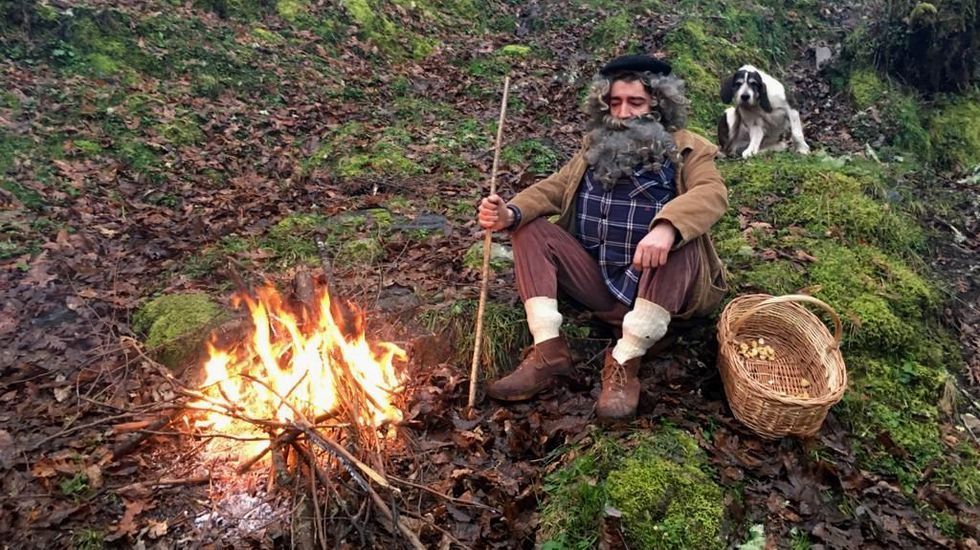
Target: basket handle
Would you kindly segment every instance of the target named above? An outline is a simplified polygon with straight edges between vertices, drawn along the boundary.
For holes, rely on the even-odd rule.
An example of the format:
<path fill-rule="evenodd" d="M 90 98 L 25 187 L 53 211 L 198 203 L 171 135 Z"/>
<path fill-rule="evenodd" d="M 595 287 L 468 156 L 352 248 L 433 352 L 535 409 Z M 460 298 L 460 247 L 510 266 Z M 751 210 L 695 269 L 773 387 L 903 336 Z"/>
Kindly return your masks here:
<path fill-rule="evenodd" d="M 829 313 L 834 322 L 834 346 L 839 348 L 842 336 L 842 323 L 836 311 L 824 302 L 812 296 L 800 294 L 792 294 L 775 297 L 771 297 L 760 302 L 746 311 L 732 324 L 731 333 L 737 334 L 739 327 L 750 317 L 761 310 L 770 305 L 787 302 L 807 302 L 818 306 Z"/>

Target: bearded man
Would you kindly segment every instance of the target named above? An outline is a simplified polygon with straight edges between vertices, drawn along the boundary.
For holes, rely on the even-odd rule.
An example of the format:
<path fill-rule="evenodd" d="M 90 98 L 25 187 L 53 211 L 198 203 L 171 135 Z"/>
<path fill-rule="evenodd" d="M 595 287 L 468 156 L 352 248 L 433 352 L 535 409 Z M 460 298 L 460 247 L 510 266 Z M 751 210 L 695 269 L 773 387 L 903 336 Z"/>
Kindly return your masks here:
<path fill-rule="evenodd" d="M 479 204 L 478 221 L 486 230 L 511 230 L 517 284 L 534 345 L 515 371 L 487 387 L 490 397 L 511 402 L 530 398 L 574 372 L 571 354 L 560 329 L 563 318 L 556 302 L 560 291 L 622 332 L 614 346 L 605 352 L 601 393 L 595 410 L 601 420 L 631 419 L 636 413 L 640 390 L 638 371 L 642 356 L 666 334 L 670 320 L 706 315 L 717 306 L 726 290 L 723 268 L 707 232 L 728 208 L 727 190 L 714 162 L 718 147 L 685 129 L 688 102 L 683 93 L 683 81 L 672 75 L 670 65 L 647 55 L 618 57 L 604 66 L 593 82 L 584 109 L 592 117 L 581 150 L 556 173 L 522 191 L 506 204 L 497 194 L 486 197 Z M 556 224 L 545 217 L 558 214 Z"/>

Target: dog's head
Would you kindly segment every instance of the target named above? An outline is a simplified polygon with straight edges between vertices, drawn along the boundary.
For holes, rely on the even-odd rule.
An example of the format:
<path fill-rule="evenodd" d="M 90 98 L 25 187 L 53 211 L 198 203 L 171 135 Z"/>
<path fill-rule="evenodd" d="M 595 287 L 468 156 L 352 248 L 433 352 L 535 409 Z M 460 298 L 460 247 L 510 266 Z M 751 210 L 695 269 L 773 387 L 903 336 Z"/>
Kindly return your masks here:
<path fill-rule="evenodd" d="M 730 103 L 734 100 L 737 107 L 753 107 L 758 106 L 767 112 L 772 112 L 772 107 L 767 92 L 766 84 L 762 72 L 750 65 L 745 65 L 738 69 L 733 75 L 721 81 L 720 90 L 721 99 L 726 103 Z"/>

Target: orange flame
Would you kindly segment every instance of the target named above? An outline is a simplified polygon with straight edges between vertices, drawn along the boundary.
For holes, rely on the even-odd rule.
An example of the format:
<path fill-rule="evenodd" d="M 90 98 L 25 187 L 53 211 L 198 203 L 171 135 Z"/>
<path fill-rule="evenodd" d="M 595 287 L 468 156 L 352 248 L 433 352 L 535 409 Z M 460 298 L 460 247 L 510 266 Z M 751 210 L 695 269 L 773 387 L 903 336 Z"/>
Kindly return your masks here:
<path fill-rule="evenodd" d="M 200 425 L 209 425 L 213 431 L 261 439 L 265 435 L 251 424 L 221 413 L 222 408 L 231 410 L 244 417 L 284 422 L 295 421 L 297 410 L 308 419 L 337 411 L 341 400 L 338 390 L 341 383 L 355 383 L 367 396 L 355 412 L 361 424 L 371 427 L 401 420 L 402 413 L 391 401 L 401 387 L 403 375 L 394 368 L 394 359 L 405 360 L 406 353 L 395 344 L 383 342 L 375 345 L 376 351 L 366 341 L 361 312 L 355 312 L 353 336 L 345 337 L 344 328 L 336 322 L 331 312 L 331 299 L 325 287 L 317 291 L 315 312 L 293 312 L 273 286 L 267 285 L 257 291 L 257 300 L 247 295 L 235 295 L 236 304 L 244 302 L 251 314 L 252 330 L 248 338 L 225 349 L 217 348 L 213 339 L 208 345 L 209 358 L 204 365 L 206 377 L 200 391 L 206 396 L 191 405 L 209 410 Z"/>

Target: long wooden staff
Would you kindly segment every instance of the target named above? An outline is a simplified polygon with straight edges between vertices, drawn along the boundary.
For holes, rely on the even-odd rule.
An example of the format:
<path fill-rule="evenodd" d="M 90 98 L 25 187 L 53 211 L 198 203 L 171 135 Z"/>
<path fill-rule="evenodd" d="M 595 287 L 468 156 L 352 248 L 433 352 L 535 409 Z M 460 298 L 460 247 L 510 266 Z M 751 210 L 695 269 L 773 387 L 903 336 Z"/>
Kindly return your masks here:
<path fill-rule="evenodd" d="M 481 289 L 477 312 L 474 348 L 471 370 L 468 401 L 468 408 L 472 410 L 475 404 L 479 370 L 484 313 L 488 290 L 489 269 L 491 253 L 492 230 L 486 229 L 484 237 L 484 249 L 482 269 Z M 490 182 L 490 195 L 496 194 L 496 176 L 498 168 L 502 137 L 509 91 L 510 78 L 506 75 L 500 110 Z"/>

